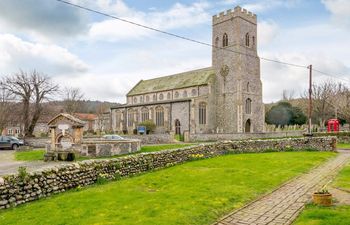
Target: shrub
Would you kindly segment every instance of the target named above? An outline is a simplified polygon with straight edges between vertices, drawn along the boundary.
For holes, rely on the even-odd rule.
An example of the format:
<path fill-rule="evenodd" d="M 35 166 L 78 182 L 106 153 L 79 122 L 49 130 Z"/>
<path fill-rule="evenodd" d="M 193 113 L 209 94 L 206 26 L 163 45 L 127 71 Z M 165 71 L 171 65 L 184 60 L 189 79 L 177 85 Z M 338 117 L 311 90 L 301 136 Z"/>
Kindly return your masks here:
<path fill-rule="evenodd" d="M 104 184 L 108 182 L 108 174 L 104 174 L 100 173 L 97 178 L 96 183 L 99 184 Z"/>
<path fill-rule="evenodd" d="M 22 167 L 21 165 L 18 169 L 18 176 L 21 181 L 23 181 L 27 178 L 28 174 L 26 168 L 27 167 Z"/>
<path fill-rule="evenodd" d="M 147 121 L 142 122 L 137 125 L 141 126 L 145 126 L 146 128 L 147 133 L 153 133 L 155 131 L 156 127 L 155 123 L 154 122 L 150 120 L 145 120 Z"/>

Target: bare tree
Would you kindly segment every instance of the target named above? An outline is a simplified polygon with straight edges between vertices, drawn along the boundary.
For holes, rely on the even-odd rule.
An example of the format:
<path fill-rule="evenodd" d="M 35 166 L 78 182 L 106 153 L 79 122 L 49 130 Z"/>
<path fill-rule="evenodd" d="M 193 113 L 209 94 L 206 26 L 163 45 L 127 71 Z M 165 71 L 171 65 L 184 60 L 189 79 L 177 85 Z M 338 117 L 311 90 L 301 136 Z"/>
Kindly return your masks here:
<path fill-rule="evenodd" d="M 319 123 L 322 128 L 324 127 L 324 124 L 327 118 L 331 117 L 334 113 L 334 104 L 331 103 L 339 92 L 339 90 L 344 86 L 340 83 L 336 83 L 332 80 L 328 80 L 323 82 L 319 84 L 314 84 L 312 87 L 313 109 L 313 117 L 317 119 Z"/>
<path fill-rule="evenodd" d="M 282 100 L 287 101 L 289 101 L 295 98 L 295 91 L 293 90 L 283 90 L 282 95 Z"/>
<path fill-rule="evenodd" d="M 11 113 L 11 98 L 10 93 L 6 90 L 5 85 L 6 87 L 5 83 L 1 82 L 0 83 L 0 87 L 1 91 L 0 96 L 0 134 L 1 134 L 8 124 L 10 122 L 9 117 Z"/>
<path fill-rule="evenodd" d="M 58 85 L 53 84 L 48 76 L 43 75 L 35 71 L 28 73 L 21 71 L 13 76 L 8 76 L 4 78 L 4 83 L 6 83 L 5 89 L 10 93 L 14 95 L 22 104 L 22 109 L 23 115 L 22 120 L 24 128 L 24 134 L 26 137 L 33 136 L 33 132 L 36 124 L 39 119 L 41 114 L 43 110 L 42 103 L 58 91 Z"/>
<path fill-rule="evenodd" d="M 80 107 L 81 109 L 82 102 L 81 102 L 84 96 L 81 92 L 79 88 L 67 87 L 66 87 L 63 92 L 64 110 L 66 113 L 73 114 L 77 112 Z"/>

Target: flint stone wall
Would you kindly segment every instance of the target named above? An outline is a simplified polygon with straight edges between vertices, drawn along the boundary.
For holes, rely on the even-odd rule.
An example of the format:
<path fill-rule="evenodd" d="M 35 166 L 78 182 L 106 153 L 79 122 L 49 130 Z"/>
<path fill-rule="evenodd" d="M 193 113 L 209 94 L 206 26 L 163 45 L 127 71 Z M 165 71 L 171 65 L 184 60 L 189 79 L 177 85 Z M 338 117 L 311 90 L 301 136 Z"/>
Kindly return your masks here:
<path fill-rule="evenodd" d="M 302 137 L 304 132 L 306 132 L 302 130 L 298 130 L 300 131 L 277 132 L 273 132 L 267 133 L 268 132 L 262 133 L 240 133 L 212 134 L 190 134 L 190 138 L 189 136 L 191 142 L 202 141 L 210 141 L 231 140 L 251 139 L 266 138 L 279 138 L 294 137 L 298 137 L 298 136 Z"/>
<path fill-rule="evenodd" d="M 137 139 L 130 139 L 126 140 L 84 140 L 81 145 L 79 150 L 80 155 L 85 156 L 100 157 L 113 156 L 117 155 L 134 153 L 140 150 L 141 148 L 141 141 Z"/>
<path fill-rule="evenodd" d="M 48 137 L 38 138 L 35 137 L 31 138 L 25 138 L 25 145 L 32 146 L 30 147 L 37 148 L 45 148 L 48 143 L 50 143 L 50 139 Z"/>
<path fill-rule="evenodd" d="M 163 168 L 200 158 L 208 158 L 233 153 L 259 153 L 271 151 L 300 151 L 304 150 L 331 151 L 335 150 L 336 138 L 332 137 L 320 137 L 316 138 L 300 138 L 296 139 L 262 140 L 228 141 L 209 144 L 202 144 L 197 146 L 151 153 L 145 153 L 118 158 L 103 160 L 91 160 L 60 166 L 42 171 L 33 172 L 28 174 L 25 178 L 21 178 L 17 175 L 8 176 L 0 179 L 0 209 L 9 208 L 21 204 L 42 198 L 80 186 L 86 186 L 95 183 L 102 174 L 109 179 L 117 179 L 138 174 L 144 172 Z"/>

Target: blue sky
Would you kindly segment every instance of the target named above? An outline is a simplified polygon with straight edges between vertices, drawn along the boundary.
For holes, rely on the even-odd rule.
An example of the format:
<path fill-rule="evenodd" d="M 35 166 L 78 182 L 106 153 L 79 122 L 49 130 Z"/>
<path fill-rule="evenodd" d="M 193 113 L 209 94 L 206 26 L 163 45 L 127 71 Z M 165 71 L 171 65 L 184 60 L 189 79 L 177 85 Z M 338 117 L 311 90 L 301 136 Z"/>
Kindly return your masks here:
<path fill-rule="evenodd" d="M 140 80 L 211 66 L 211 49 L 206 47 L 150 31 L 64 5 L 54 0 L 0 0 L 0 76 L 15 73 L 20 69 L 29 71 L 35 69 L 50 76 L 63 87 L 68 86 L 80 88 L 87 99 L 124 102 L 127 91 Z M 203 0 L 194 1 L 128 0 L 67 0 L 72 2 L 133 21 L 205 42 L 211 43 L 211 16 L 239 5 L 258 15 L 258 48 L 260 56 L 304 65 L 313 64 L 316 68 L 325 72 L 342 76 L 343 80 L 338 80 L 350 85 L 350 60 L 350 0 L 219 0 L 215 1 Z M 261 75 L 263 83 L 264 102 L 278 101 L 281 97 L 283 90 L 295 91 L 295 98 L 307 88 L 307 70 L 284 66 L 269 62 L 261 61 Z M 331 78 L 315 74 L 315 83 Z"/>

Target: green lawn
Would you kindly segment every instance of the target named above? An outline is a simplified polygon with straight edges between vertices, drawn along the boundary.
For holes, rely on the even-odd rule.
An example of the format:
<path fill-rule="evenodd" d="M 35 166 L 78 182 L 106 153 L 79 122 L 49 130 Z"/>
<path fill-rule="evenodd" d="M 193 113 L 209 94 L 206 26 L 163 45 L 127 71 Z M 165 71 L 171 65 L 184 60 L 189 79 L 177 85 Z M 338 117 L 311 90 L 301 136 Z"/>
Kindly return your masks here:
<path fill-rule="evenodd" d="M 340 149 L 350 149 L 350 143 L 337 143 L 337 148 Z"/>
<path fill-rule="evenodd" d="M 168 225 L 175 224 L 210 224 L 225 214 L 240 207 L 264 193 L 271 190 L 291 178 L 308 170 L 335 155 L 335 153 L 325 152 L 279 152 L 281 153 L 245 154 L 228 155 L 210 159 L 195 161 L 134 177 L 112 182 L 102 185 L 97 185 L 77 191 L 71 191 L 11 209 L 0 212 L 0 224 L 15 224 L 27 225 L 37 224 L 128 224 L 157 225 L 164 224 Z"/>
<path fill-rule="evenodd" d="M 335 187 L 342 188 L 340 189 L 348 190 L 350 193 L 350 164 L 349 164 L 343 169 L 342 169 L 336 178 L 332 185 Z"/>
<path fill-rule="evenodd" d="M 301 215 L 293 225 L 349 225 L 350 223 L 350 206 L 325 207 L 318 206 L 314 205 L 308 205 Z"/>
<path fill-rule="evenodd" d="M 43 160 L 45 152 L 45 150 L 35 150 L 31 151 L 15 152 L 15 159 L 18 161 L 30 161 Z M 142 146 L 140 151 L 136 153 L 148 152 L 152 152 L 165 150 L 181 148 L 195 145 L 197 144 L 188 144 L 181 143 L 177 144 L 166 144 L 158 145 L 146 146 Z M 88 159 L 92 159 L 89 157 L 79 157 L 77 160 L 79 161 Z M 110 158 L 125 156 L 126 155 L 117 155 L 119 156 L 109 157 Z"/>
<path fill-rule="evenodd" d="M 44 159 L 44 155 L 46 151 L 44 150 L 34 150 L 32 151 L 16 151 L 15 154 L 15 160 L 20 161 L 31 161 L 42 160 Z"/>
<path fill-rule="evenodd" d="M 313 205 L 308 205 L 301 215 L 293 225 L 310 225 L 308 224 L 315 225 L 350 225 L 350 206 L 344 206 L 324 207 Z M 332 186 L 340 188 L 344 190 L 350 191 L 350 164 L 340 171 L 340 172 L 332 184 Z"/>

